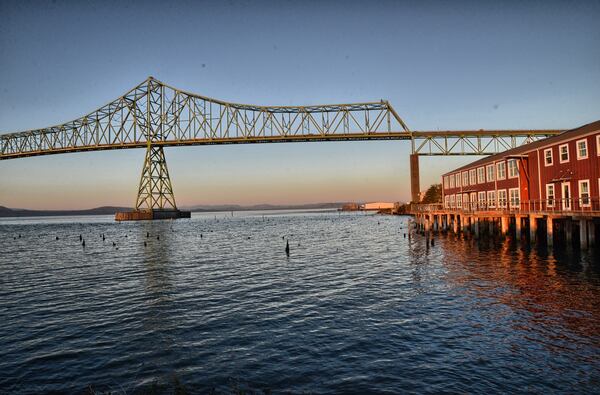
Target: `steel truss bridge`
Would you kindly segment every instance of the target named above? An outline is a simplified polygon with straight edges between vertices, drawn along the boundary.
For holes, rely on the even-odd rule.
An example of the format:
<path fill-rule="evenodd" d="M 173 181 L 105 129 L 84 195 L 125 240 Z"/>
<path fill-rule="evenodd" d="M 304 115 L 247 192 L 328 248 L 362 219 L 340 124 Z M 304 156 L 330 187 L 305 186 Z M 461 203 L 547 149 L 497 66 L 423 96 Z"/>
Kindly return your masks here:
<path fill-rule="evenodd" d="M 411 189 L 413 201 L 417 201 L 419 190 L 418 155 L 489 155 L 562 132 L 564 130 L 488 130 L 466 131 L 411 131 L 388 101 L 302 106 L 259 106 L 227 102 L 180 90 L 150 77 L 117 99 L 80 118 L 63 124 L 40 129 L 0 135 L 0 160 L 74 152 L 136 148 L 147 148 L 135 207 L 136 211 L 171 210 L 177 209 L 163 149 L 167 146 L 291 142 L 377 140 L 411 140 Z"/>

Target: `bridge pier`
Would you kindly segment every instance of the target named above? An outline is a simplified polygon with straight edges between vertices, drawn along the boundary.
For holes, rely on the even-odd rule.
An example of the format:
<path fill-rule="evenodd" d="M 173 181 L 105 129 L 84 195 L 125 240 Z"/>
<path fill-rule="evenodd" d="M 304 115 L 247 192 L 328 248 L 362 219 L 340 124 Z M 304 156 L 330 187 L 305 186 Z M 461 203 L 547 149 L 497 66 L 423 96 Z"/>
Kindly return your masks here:
<path fill-rule="evenodd" d="M 420 200 L 420 196 L 419 161 L 419 155 L 414 153 L 410 155 L 410 169 L 411 191 L 411 199 L 413 203 L 418 203 Z"/>

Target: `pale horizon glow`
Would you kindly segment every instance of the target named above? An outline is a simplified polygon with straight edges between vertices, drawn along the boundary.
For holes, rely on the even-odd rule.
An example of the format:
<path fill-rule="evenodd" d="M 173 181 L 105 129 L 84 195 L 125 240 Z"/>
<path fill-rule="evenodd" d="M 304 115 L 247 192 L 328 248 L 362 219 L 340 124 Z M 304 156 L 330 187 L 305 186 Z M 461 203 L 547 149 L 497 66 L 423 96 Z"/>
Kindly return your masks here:
<path fill-rule="evenodd" d="M 515 129 L 573 128 L 600 119 L 600 26 L 600 2 L 503 2 L 486 4 L 478 2 L 343 2 L 245 2 L 126 2 L 62 1 L 50 2 L 0 1 L 0 133 L 46 127 L 75 119 L 118 97 L 150 75 L 177 88 L 232 102 L 277 105 L 297 105 L 388 100 L 412 130 Z M 366 141 L 179 147 L 165 149 L 178 207 L 218 204 L 296 204 L 353 201 L 406 201 L 410 199 L 409 162 L 410 144 L 405 141 Z M 145 151 L 137 149 L 55 155 L 0 161 L 0 206 L 31 209 L 84 209 L 102 206 L 133 206 Z M 479 158 L 477 157 L 420 157 L 421 190 L 438 181 L 442 173 Z"/>

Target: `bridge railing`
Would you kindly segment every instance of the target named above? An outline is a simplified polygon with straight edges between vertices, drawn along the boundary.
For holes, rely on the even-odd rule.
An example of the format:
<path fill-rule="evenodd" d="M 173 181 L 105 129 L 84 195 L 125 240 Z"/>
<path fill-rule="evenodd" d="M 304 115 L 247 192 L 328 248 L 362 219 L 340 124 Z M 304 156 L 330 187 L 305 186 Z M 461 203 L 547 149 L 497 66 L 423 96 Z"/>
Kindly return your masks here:
<path fill-rule="evenodd" d="M 476 201 L 463 202 L 458 207 L 455 201 L 454 205 L 448 204 L 411 204 L 410 211 L 416 213 L 420 213 L 438 211 L 445 211 L 471 214 L 484 213 L 511 214 L 544 214 L 567 215 L 579 214 L 596 216 L 600 215 L 600 197 L 585 197 L 573 198 L 535 199 L 523 201 L 504 201 L 500 202 Z"/>

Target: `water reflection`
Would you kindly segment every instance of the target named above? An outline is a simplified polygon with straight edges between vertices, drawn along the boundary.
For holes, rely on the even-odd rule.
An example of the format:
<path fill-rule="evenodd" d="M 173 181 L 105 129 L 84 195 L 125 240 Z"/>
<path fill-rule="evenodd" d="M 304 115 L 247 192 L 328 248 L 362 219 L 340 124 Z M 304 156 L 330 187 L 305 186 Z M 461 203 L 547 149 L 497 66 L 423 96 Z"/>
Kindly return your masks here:
<path fill-rule="evenodd" d="M 557 248 L 549 252 L 508 240 L 480 240 L 437 234 L 433 247 L 417 233 L 405 238 L 407 218 L 331 213 L 239 213 L 234 217 L 211 213 L 188 220 L 115 224 L 111 218 L 86 222 L 79 218 L 57 221 L 23 220 L 0 224 L 0 321 L 0 392 L 82 392 L 90 386 L 100 392 L 146 392 L 153 381 L 171 382 L 174 373 L 190 392 L 231 391 L 230 382 L 250 390 L 267 388 L 281 393 L 400 392 L 460 393 L 505 392 L 592 392 L 597 389 L 600 366 L 600 281 L 598 252 L 581 253 Z M 79 244 L 79 233 L 86 239 L 86 249 Z M 289 240 L 290 256 L 284 250 Z"/>

